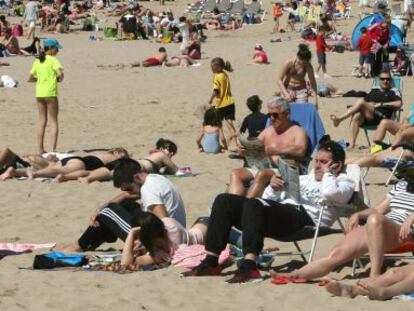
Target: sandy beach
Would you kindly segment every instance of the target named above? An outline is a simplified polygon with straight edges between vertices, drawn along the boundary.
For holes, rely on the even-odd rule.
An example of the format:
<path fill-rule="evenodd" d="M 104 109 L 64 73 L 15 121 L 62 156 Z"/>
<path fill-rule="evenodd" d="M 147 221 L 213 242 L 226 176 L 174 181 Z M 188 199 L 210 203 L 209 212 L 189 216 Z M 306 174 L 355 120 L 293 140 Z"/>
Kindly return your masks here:
<path fill-rule="evenodd" d="M 234 70 L 230 75 L 232 90 L 236 103 L 236 117 L 238 126 L 248 110 L 245 104 L 247 97 L 256 94 L 266 101 L 277 91 L 276 80 L 282 62 L 294 56 L 300 39 L 298 33 L 281 35 L 282 43 L 270 43 L 273 21 L 268 13 L 263 24 L 248 26 L 236 31 L 207 31 L 208 40 L 202 46 L 201 66 L 185 68 L 129 68 L 128 64 L 151 56 L 162 45 L 146 41 L 89 41 L 90 34 L 100 37 L 102 33 L 41 34 L 41 36 L 57 38 L 64 47 L 58 56 L 64 66 L 65 78 L 59 89 L 60 111 L 59 151 L 105 148 L 121 146 L 132 152 L 135 159 L 145 155 L 159 137 L 170 139 L 178 144 L 178 153 L 174 159 L 180 167 L 190 166 L 199 176 L 171 179 L 182 194 L 185 203 L 188 225 L 200 216 L 207 214 L 215 196 L 226 189 L 231 169 L 242 166 L 241 160 L 230 160 L 226 154 L 210 155 L 198 154 L 195 141 L 202 123 L 193 114 L 197 106 L 208 103 L 212 88 L 211 58 L 219 56 L 232 63 Z M 368 310 L 414 310 L 412 303 L 400 301 L 374 302 L 364 297 L 354 299 L 334 298 L 316 284 L 305 284 L 278 286 L 272 285 L 268 279 L 258 284 L 228 285 L 224 282 L 229 276 L 181 279 L 179 275 L 180 269 L 172 267 L 152 272 L 140 272 L 122 275 L 106 272 L 37 271 L 22 269 L 31 267 L 35 253 L 6 257 L 0 261 L 0 310 L 259 310 Z M 60 184 L 46 182 L 10 180 L 0 184 L 0 242 L 68 244 L 75 241 L 87 226 L 89 218 L 95 208 L 119 192 L 108 182 L 85 185 L 75 182 Z M 33 61 L 33 57 L 14 57 L 5 59 L 12 66 L 0 68 L 0 74 L 7 74 L 19 81 L 19 87 L 14 89 L 0 89 L 0 148 L 7 147 L 21 154 L 35 153 L 38 115 L 34 94 L 34 84 L 26 82 Z M 373 81 L 351 77 L 352 65 L 358 62 L 358 52 L 328 53 L 328 73 L 334 77 L 328 81 L 344 90 L 368 90 Z M 320 112 L 326 131 L 335 139 L 349 140 L 349 124 L 345 122 L 335 129 L 329 119 L 329 114 L 345 112 L 346 106 L 354 102 L 355 98 L 321 99 Z M 366 181 L 372 206 L 379 202 L 386 193 L 386 187 L 376 184 L 383 182 L 388 174 L 385 169 L 371 169 Z M 269 57 L 270 65 L 246 66 L 256 43 L 261 43 Z M 358 2 L 352 1 L 352 19 L 338 22 L 339 31 L 350 36 L 358 19 Z M 316 257 L 326 254 L 335 243 L 341 239 L 341 235 L 333 235 L 319 239 Z M 404 116 L 413 98 L 412 77 L 404 77 Z M 276 257 L 274 266 L 292 266 L 301 262 L 299 257 Z M 166 3 L 178 17 L 187 5 L 184 0 Z M 265 244 L 278 246 L 283 251 L 294 251 L 294 244 L 268 240 Z M 351 270 L 349 266 L 328 275 L 338 279 L 350 277 Z M 168 56 L 179 55 L 179 44 L 167 44 Z M 99 249 L 122 248 L 122 242 L 106 244 Z M 142 2 L 144 6 L 160 10 L 159 2 Z M 359 145 L 367 144 L 361 131 L 358 140 Z M 363 150 L 352 153 L 358 157 L 368 151 Z M 21 46 L 26 46 L 28 41 L 19 37 Z M 46 135 L 46 148 L 50 148 L 50 137 Z M 270 12 L 270 2 L 265 2 L 265 8 Z M 310 246 L 310 241 L 301 243 L 305 248 Z M 106 65 L 125 64 L 125 68 Z M 412 41 L 413 35 L 409 31 L 408 42 Z M 235 271 L 235 264 L 225 271 Z M 106 23 L 114 23 L 113 17 Z M 9 18 L 17 22 L 19 18 Z"/>

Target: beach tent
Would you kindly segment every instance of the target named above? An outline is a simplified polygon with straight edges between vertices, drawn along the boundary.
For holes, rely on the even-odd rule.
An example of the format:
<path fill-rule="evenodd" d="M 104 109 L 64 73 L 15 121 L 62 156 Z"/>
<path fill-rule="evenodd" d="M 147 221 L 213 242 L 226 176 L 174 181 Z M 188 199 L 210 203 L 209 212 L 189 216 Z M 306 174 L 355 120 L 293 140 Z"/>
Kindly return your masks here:
<path fill-rule="evenodd" d="M 352 45 L 354 49 L 357 49 L 357 45 L 356 47 L 357 42 L 361 35 L 360 31 L 362 27 L 364 27 L 368 28 L 374 24 L 377 23 L 382 22 L 384 19 L 382 15 L 378 14 L 374 14 L 366 17 L 361 20 L 355 27 L 352 34 Z M 391 41 L 390 45 L 391 47 L 395 47 L 403 45 L 403 33 L 401 29 L 397 26 L 393 24 L 391 24 Z"/>

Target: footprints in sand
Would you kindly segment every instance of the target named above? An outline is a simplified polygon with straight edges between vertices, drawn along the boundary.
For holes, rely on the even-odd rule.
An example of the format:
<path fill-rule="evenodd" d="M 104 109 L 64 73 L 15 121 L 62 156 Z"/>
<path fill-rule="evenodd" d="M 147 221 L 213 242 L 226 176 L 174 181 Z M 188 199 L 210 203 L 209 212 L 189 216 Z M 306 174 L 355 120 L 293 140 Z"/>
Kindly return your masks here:
<path fill-rule="evenodd" d="M 106 64 L 108 65 L 103 64 L 99 64 L 98 63 L 97 68 L 107 70 L 112 70 L 117 71 L 122 70 L 129 67 L 125 64 Z"/>

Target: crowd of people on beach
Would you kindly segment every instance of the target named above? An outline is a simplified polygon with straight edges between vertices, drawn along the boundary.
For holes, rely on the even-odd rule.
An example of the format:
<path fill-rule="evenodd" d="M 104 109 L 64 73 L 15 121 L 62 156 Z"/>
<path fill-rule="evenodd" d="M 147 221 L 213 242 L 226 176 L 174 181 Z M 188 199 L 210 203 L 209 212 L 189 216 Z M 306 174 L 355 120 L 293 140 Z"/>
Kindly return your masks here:
<path fill-rule="evenodd" d="M 27 80 L 36 84 L 35 96 L 39 113 L 36 154 L 20 155 L 7 148 L 0 149 L 0 181 L 16 178 L 32 179 L 45 178 L 61 183 L 75 180 L 87 184 L 97 181 L 112 180 L 114 187 L 121 189 L 121 193 L 92 213 L 89 225 L 73 245 L 59 248 L 64 252 L 95 251 L 100 245 L 121 239 L 124 243 L 121 261 L 121 267 L 138 270 L 146 266 L 161 267 L 170 264 L 176 250 L 182 245 L 205 245 L 205 258 L 183 273 L 183 277 L 219 276 L 228 263 L 219 261 L 220 255 L 233 240 L 232 233 L 236 232 L 242 239 L 241 249 L 242 255 L 235 274 L 226 282 L 233 283 L 257 282 L 264 279 L 258 265 L 266 237 L 281 241 L 307 227 L 331 227 L 341 214 L 341 206 L 350 204 L 355 197 L 356 182 L 347 172 L 349 166 L 370 167 L 381 166 L 387 159 L 414 160 L 414 129 L 413 111 L 402 122 L 398 118 L 403 106 L 402 88 L 395 83 L 411 71 L 411 60 L 403 46 L 392 46 L 391 37 L 392 20 L 386 3 L 378 2 L 369 25 L 360 29 L 356 47 L 359 51 L 356 77 L 374 78 L 374 87 L 369 91 L 341 90 L 331 84 L 321 81 L 320 69 L 324 79 L 330 79 L 327 68 L 328 52 L 341 51 L 338 46 L 349 48 L 351 43 L 337 44 L 331 41 L 347 41 L 336 29 L 336 18 L 348 18 L 349 3 L 345 1 L 297 1 L 275 2 L 272 7 L 272 34 L 282 35 L 287 31 L 295 31 L 299 21 L 304 42 L 298 45 L 296 55 L 282 63 L 276 83 L 279 88 L 264 107 L 259 94 L 247 97 L 246 104 L 251 113 L 243 118 L 240 129 L 236 124 L 236 105 L 231 86 L 232 63 L 220 57 L 211 57 L 212 91 L 206 106 L 200 107 L 202 122 L 195 143 L 199 152 L 213 154 L 226 153 L 229 157 L 243 159 L 245 166 L 230 170 L 228 192 L 216 195 L 209 216 L 203 215 L 187 230 L 185 205 L 178 190 L 167 176 L 184 172 L 172 159 L 178 152 L 178 146 L 171 140 L 160 138 L 145 156 L 133 159 L 130 152 L 120 147 L 81 153 L 59 153 L 58 143 L 59 85 L 64 86 L 64 68 L 57 55 L 64 48 L 55 38 L 38 39 L 38 23 L 42 31 L 68 32 L 77 20 L 88 19 L 99 30 L 97 10 L 106 18 L 117 15 L 116 36 L 123 40 L 152 39 L 164 44 L 177 41 L 180 45 L 180 55 L 169 57 L 164 45 L 152 56 L 130 65 L 135 67 L 174 66 L 188 67 L 203 59 L 201 44 L 206 38 L 204 30 L 234 30 L 243 26 L 246 17 L 225 19 L 218 8 L 213 9 L 210 19 L 196 22 L 184 16 L 175 17 L 171 10 L 158 13 L 137 4 L 84 1 L 80 4 L 61 0 L 51 4 L 30 0 L 22 7 L 16 2 L 6 4 L 18 15 L 22 16 L 26 38 L 34 41 L 28 48 L 20 49 L 17 37 L 18 27 L 12 26 L 4 15 L 0 16 L 0 54 L 5 57 L 22 54 L 36 56 Z M 408 170 L 399 172 L 397 182 L 376 207 L 360 210 L 351 215 L 346 226 L 346 235 L 329 253 L 289 273 L 270 272 L 273 284 L 301 283 L 324 277 L 343 264 L 368 253 L 371 262 L 369 278 L 352 285 L 327 279 L 324 285 L 331 294 L 353 298 L 358 295 L 382 300 L 414 290 L 414 268 L 413 264 L 382 271 L 385 253 L 414 240 L 414 175 Z M 321 97 L 358 97 L 342 115 L 331 114 L 329 121 L 336 127 L 350 118 L 350 143 L 346 144 L 334 141 L 325 133 L 318 112 L 321 108 Z M 355 148 L 360 128 L 375 128 L 374 143 L 365 157 L 349 158 L 347 153 Z M 282 172 L 284 165 L 298 171 L 298 197 L 292 195 Z M 248 65 L 269 65 L 269 59 L 262 44 L 257 43 Z M 51 129 L 51 152 L 46 151 L 44 140 L 47 122 Z M 303 117 L 308 114 L 321 122 L 322 126 L 315 134 L 315 124 L 308 125 Z M 406 33 L 411 22 L 411 6 L 404 14 Z M 314 69 L 310 44 L 315 44 L 317 65 Z M 395 135 L 391 145 L 384 142 L 386 132 Z M 286 31 L 282 28 L 280 18 L 288 13 Z M 323 198 L 333 206 L 324 210 L 320 203 Z M 305 23 L 301 15 L 304 7 L 309 17 Z M 389 57 L 391 51 L 397 53 L 393 62 Z"/>

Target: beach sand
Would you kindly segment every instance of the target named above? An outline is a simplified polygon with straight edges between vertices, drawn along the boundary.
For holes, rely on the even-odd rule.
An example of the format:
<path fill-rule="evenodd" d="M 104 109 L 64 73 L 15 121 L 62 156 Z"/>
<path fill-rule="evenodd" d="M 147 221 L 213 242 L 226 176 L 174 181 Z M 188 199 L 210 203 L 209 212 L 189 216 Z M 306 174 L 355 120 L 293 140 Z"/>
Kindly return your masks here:
<path fill-rule="evenodd" d="M 159 137 L 171 139 L 178 144 L 179 150 L 174 160 L 181 166 L 190 166 L 200 176 L 172 179 L 182 194 L 190 224 L 198 217 L 207 214 L 215 196 L 225 190 L 230 170 L 242 165 L 241 160 L 229 160 L 226 154 L 214 155 L 198 154 L 195 142 L 201 123 L 193 114 L 198 105 L 206 104 L 212 91 L 211 58 L 218 56 L 230 61 L 235 70 L 230 76 L 232 90 L 236 101 L 238 125 L 248 112 L 245 102 L 248 96 L 258 94 L 266 102 L 277 89 L 276 80 L 282 62 L 294 56 L 299 42 L 298 35 L 283 34 L 281 43 L 268 43 L 275 35 L 269 34 L 274 25 L 268 14 L 264 24 L 249 26 L 234 32 L 206 32 L 209 40 L 202 46 L 203 58 L 199 67 L 181 68 L 97 68 L 97 65 L 126 64 L 152 56 L 160 44 L 141 41 L 88 41 L 89 36 L 103 34 L 85 32 L 63 35 L 49 35 L 58 39 L 65 48 L 57 55 L 65 67 L 65 81 L 59 86 L 60 114 L 59 151 L 122 146 L 133 152 L 135 158 L 144 156 Z M 223 281 L 229 276 L 220 277 L 179 279 L 179 268 L 170 268 L 152 272 L 141 272 L 124 275 L 101 272 L 35 271 L 19 269 L 32 266 L 34 254 L 6 257 L 0 261 L 0 310 L 268 310 L 284 309 L 291 310 L 413 310 L 412 304 L 399 301 L 373 302 L 362 296 L 352 300 L 331 297 L 324 289 L 315 284 L 276 286 L 266 280 L 262 283 L 230 286 Z M 75 241 L 87 226 L 89 217 L 96 208 L 117 193 L 110 182 L 92 184 L 88 186 L 74 182 L 58 184 L 44 182 L 11 180 L 0 184 L 0 240 L 5 242 L 36 243 L 56 242 L 61 246 Z M 0 89 L 0 147 L 9 147 L 20 154 L 34 153 L 36 149 L 36 135 L 38 116 L 34 95 L 34 85 L 26 82 L 33 60 L 30 56 L 4 59 L 11 63 L 11 67 L 0 67 L 0 74 L 9 74 L 20 82 L 18 89 Z M 368 90 L 373 81 L 351 77 L 351 65 L 357 63 L 358 52 L 347 52 L 343 54 L 328 53 L 328 73 L 335 77 L 328 81 L 343 89 Z M 335 139 L 348 139 L 349 126 L 346 121 L 337 128 L 333 127 L 329 119 L 329 114 L 342 112 L 356 100 L 352 98 L 325 99 L 321 98 L 320 113 L 327 131 Z M 385 181 L 387 171 L 373 168 L 366 179 L 372 204 L 378 203 L 386 193 L 385 187 L 377 184 Z M 261 43 L 269 56 L 270 65 L 256 66 L 245 65 L 252 55 L 255 43 Z M 318 239 L 316 257 L 325 254 L 343 236 L 335 235 Z M 340 31 L 350 36 L 357 21 L 357 2 L 353 2 L 353 19 L 338 22 Z M 404 114 L 408 113 L 408 103 L 414 98 L 411 77 L 406 77 L 404 98 L 406 105 Z M 273 266 L 291 266 L 300 262 L 300 258 L 277 257 Z M 267 245 L 276 245 L 283 251 L 294 251 L 293 244 L 268 240 Z M 185 6 L 185 1 L 167 3 L 178 16 Z M 349 277 L 351 270 L 349 266 L 328 276 L 335 278 Z M 166 48 L 170 56 L 179 54 L 179 44 L 168 44 Z M 122 243 L 103 245 L 102 250 L 111 247 L 121 249 Z M 364 135 L 360 133 L 358 144 L 365 144 Z M 158 9 L 159 3 L 142 3 Z M 50 138 L 46 135 L 46 148 L 50 150 Z M 368 151 L 357 151 L 355 155 L 359 156 Z M 300 243 L 306 247 L 310 246 L 310 241 Z M 21 38 L 21 45 L 25 46 L 27 41 Z M 235 270 L 234 265 L 225 272 Z"/>

